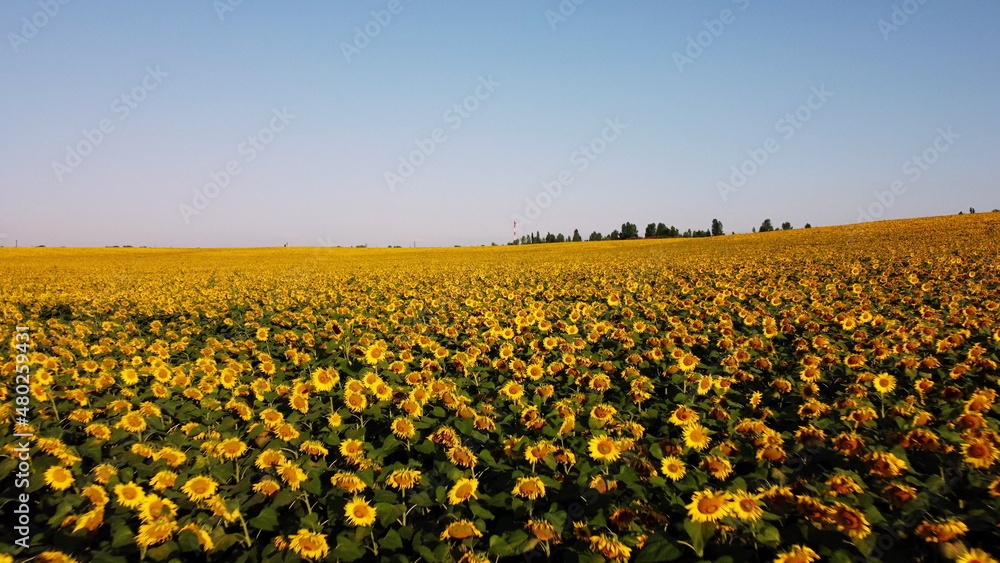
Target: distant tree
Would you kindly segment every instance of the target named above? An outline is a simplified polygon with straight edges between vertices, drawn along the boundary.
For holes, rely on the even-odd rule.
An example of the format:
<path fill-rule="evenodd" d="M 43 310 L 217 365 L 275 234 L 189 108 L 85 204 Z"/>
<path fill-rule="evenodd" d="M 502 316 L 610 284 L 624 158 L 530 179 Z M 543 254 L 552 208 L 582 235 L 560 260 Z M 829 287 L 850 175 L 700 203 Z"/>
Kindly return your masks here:
<path fill-rule="evenodd" d="M 655 236 L 660 237 L 666 237 L 670 235 L 670 231 L 663 222 L 657 224 L 655 234 Z"/>
<path fill-rule="evenodd" d="M 782 222 L 781 229 L 784 230 L 790 230 L 793 228 L 790 222 L 784 222 L 783 224 Z"/>
<path fill-rule="evenodd" d="M 970 214 L 975 214 L 976 212 L 974 208 L 972 207 L 970 207 L 969 210 Z"/>
<path fill-rule="evenodd" d="M 678 228 L 674 226 L 671 226 L 669 230 L 669 236 L 672 237 L 677 238 L 675 237 L 680 237 L 680 232 Z"/>
<path fill-rule="evenodd" d="M 691 229 L 687 229 L 682 235 L 682 237 L 686 238 L 690 238 L 694 235 L 693 234 Z"/>
<path fill-rule="evenodd" d="M 724 235 L 724 231 L 722 222 L 717 219 L 712 219 L 711 234 L 713 236 L 720 236 Z"/>
<path fill-rule="evenodd" d="M 620 238 L 624 240 L 638 238 L 638 229 L 636 225 L 630 222 L 625 222 L 622 226 Z"/>
<path fill-rule="evenodd" d="M 616 229 L 611 232 L 608 238 L 608 240 L 617 240 L 621 239 L 619 231 Z"/>
<path fill-rule="evenodd" d="M 547 234 L 545 238 L 545 242 L 547 243 L 551 243 L 556 242 L 557 239 L 555 235 L 549 232 L 547 232 Z"/>
<path fill-rule="evenodd" d="M 565 236 L 561 233 L 555 236 L 555 242 L 559 242 L 560 243 L 565 242 Z"/>
<path fill-rule="evenodd" d="M 656 223 L 651 223 L 646 226 L 644 236 L 646 238 L 651 238 L 655 236 L 656 230 Z"/>
<path fill-rule="evenodd" d="M 758 231 L 759 232 L 770 232 L 775 230 L 770 219 L 765 219 Z"/>
<path fill-rule="evenodd" d="M 754 228 L 756 227 L 752 228 L 752 232 L 755 233 L 756 233 L 756 228 Z"/>
<path fill-rule="evenodd" d="M 804 227 L 804 228 L 808 229 L 813 227 L 811 225 L 810 223 L 806 223 Z"/>
<path fill-rule="evenodd" d="M 595 231 L 590 234 L 588 241 L 599 241 L 603 240 L 603 239 L 602 235 L 598 232 Z"/>
<path fill-rule="evenodd" d="M 581 242 L 582 238 L 578 230 L 574 229 L 572 241 L 575 242 Z"/>

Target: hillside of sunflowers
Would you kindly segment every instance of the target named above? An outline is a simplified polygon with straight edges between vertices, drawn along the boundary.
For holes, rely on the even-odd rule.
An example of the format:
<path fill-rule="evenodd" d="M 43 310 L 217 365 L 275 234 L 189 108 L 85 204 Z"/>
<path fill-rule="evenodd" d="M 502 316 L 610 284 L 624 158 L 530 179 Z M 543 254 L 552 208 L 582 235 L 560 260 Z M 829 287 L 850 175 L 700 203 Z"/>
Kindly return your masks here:
<path fill-rule="evenodd" d="M 0 328 L 6 343 L 0 352 L 0 417 L 7 437 L 0 455 L 0 561 L 638 561 L 800 562 L 821 561 L 996 561 L 1000 554 L 1000 409 L 997 399 L 1000 344 L 1000 212 L 722 237 L 442 249 L 108 249 L 0 248 Z"/>

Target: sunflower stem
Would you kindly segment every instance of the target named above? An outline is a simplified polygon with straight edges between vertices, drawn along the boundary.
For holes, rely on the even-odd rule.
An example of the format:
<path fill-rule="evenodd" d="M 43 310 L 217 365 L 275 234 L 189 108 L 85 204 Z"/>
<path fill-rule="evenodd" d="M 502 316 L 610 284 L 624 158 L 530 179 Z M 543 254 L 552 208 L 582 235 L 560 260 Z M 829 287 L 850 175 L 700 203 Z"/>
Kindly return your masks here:
<path fill-rule="evenodd" d="M 248 548 L 252 545 L 252 541 L 248 530 L 246 522 L 241 513 L 238 515 L 244 534 L 245 544 Z"/>

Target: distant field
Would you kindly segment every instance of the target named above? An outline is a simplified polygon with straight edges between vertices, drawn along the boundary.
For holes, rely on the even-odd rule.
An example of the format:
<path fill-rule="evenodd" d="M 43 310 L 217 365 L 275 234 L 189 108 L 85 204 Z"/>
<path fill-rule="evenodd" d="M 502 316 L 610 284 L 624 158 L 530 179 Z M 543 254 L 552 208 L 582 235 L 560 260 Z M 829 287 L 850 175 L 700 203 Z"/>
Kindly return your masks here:
<path fill-rule="evenodd" d="M 996 403 L 1000 354 L 1000 212 L 698 239 L 639 240 L 442 249 L 112 249 L 0 248 L 0 331 L 8 343 L 0 353 L 0 420 L 11 430 L 0 459 L 0 553 L 56 561 L 279 561 L 312 560 L 461 561 L 699 561 L 974 561 L 1000 554 L 1000 404 Z M 24 528 L 14 518 L 22 504 L 28 512 Z"/>

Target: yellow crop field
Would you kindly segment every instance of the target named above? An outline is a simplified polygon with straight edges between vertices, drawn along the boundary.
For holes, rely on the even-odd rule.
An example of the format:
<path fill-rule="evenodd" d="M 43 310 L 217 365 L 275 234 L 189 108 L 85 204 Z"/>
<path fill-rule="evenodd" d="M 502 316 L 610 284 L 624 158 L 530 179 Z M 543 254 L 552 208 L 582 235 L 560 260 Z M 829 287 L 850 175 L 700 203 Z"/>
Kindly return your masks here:
<path fill-rule="evenodd" d="M 441 249 L 124 249 L 1 248 L 0 252 L 1 420 L 8 433 L 0 459 L 0 504 L 10 523 L 0 531 L 0 561 L 385 561 L 951 561 L 995 561 L 1000 554 L 1000 405 L 997 400 L 1000 348 L 1000 212 L 721 237 Z"/>

